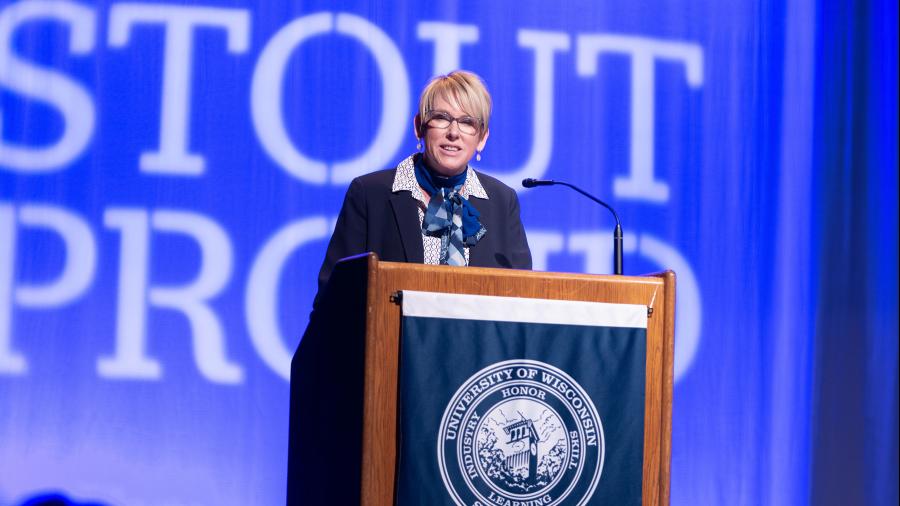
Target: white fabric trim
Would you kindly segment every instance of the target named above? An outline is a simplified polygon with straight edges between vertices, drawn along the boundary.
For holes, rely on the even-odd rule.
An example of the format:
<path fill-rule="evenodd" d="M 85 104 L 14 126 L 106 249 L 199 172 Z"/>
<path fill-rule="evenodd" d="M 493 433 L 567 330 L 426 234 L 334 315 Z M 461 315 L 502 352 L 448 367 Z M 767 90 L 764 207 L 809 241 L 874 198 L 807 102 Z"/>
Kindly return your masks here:
<path fill-rule="evenodd" d="M 412 291 L 404 290 L 402 294 L 402 311 L 404 316 L 457 319 L 594 326 L 638 328 L 647 328 L 647 306 L 634 304 L 622 304 L 492 296 L 450 294 L 446 293 Z"/>

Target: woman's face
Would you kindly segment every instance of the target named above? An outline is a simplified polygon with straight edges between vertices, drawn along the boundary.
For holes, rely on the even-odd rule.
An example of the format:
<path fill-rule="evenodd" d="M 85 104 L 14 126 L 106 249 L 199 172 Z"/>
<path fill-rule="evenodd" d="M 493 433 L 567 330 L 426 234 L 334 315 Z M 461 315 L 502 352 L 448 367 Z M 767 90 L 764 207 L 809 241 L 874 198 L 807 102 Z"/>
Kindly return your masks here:
<path fill-rule="evenodd" d="M 445 176 L 454 176 L 464 171 L 477 150 L 482 150 L 488 138 L 488 132 L 475 132 L 474 136 L 460 131 L 458 122 L 454 121 L 445 129 L 430 127 L 426 124 L 419 130 L 419 122 L 429 119 L 417 117 L 415 123 L 418 131 L 423 133 L 425 148 L 424 153 L 425 161 L 431 169 Z M 460 118 L 464 116 L 473 116 L 469 112 L 461 110 L 441 96 L 436 96 L 431 111 L 445 113 L 454 118 Z"/>

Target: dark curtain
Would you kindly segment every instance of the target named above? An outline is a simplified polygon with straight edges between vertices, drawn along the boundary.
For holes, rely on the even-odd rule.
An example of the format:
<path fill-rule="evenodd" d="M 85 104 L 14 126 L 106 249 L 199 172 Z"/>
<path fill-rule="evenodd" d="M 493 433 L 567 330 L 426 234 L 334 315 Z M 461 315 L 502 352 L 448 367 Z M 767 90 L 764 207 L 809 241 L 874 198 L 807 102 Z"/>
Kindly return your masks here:
<path fill-rule="evenodd" d="M 893 1 L 821 2 L 818 14 L 815 158 L 818 209 L 814 216 L 820 251 L 813 430 L 812 481 L 811 503 L 816 505 L 897 504 L 898 498 L 898 316 L 898 200 L 897 3 Z"/>

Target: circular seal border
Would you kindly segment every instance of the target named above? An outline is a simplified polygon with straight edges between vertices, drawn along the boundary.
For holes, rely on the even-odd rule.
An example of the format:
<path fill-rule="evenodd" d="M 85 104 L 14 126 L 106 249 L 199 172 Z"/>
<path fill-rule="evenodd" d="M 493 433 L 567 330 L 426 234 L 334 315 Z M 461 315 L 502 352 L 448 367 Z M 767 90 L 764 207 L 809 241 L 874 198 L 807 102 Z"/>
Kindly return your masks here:
<path fill-rule="evenodd" d="M 564 381 L 583 398 L 590 413 L 596 422 L 596 426 L 600 441 L 597 458 L 597 462 L 591 482 L 576 504 L 581 506 L 587 503 L 593 495 L 601 477 L 605 461 L 606 445 L 603 424 L 593 400 L 579 383 L 566 372 L 552 365 L 540 361 L 528 359 L 512 359 L 493 363 L 472 374 L 456 391 L 447 404 L 442 417 L 437 436 L 437 451 L 440 474 L 446 488 L 455 503 L 461 506 L 467 505 L 455 488 L 448 473 L 447 465 L 444 451 L 444 437 L 449 418 L 455 407 L 461 400 L 463 396 L 475 382 L 485 377 L 493 371 L 498 371 L 514 367 L 529 367 L 548 370 Z M 576 478 L 563 495 L 554 500 L 552 504 L 557 504 L 560 500 L 567 499 L 571 489 L 578 483 Z M 498 387 L 493 386 L 478 394 L 478 398 L 485 395 Z M 562 397 L 557 395 L 549 385 L 540 385 L 550 392 L 565 401 Z M 478 492 L 470 488 L 469 492 L 479 496 Z M 519 379 L 524 382 L 533 382 L 534 380 Z M 474 400 L 469 406 L 477 404 Z M 467 482 L 466 486 L 471 487 Z"/>

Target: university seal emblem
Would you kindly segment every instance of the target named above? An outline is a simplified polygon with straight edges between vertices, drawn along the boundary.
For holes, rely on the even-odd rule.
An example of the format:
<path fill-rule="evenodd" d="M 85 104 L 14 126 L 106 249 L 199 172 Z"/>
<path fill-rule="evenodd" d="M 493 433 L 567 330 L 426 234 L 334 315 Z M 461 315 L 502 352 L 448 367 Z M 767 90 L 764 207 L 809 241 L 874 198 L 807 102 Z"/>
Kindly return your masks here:
<path fill-rule="evenodd" d="M 493 364 L 476 373 L 460 386 L 446 408 L 440 426 L 438 441 L 438 459 L 443 482 L 456 504 L 469 506 L 476 505 L 529 506 L 567 504 L 586 505 L 597 486 L 602 470 L 605 445 L 602 423 L 593 402 L 580 385 L 565 372 L 548 364 L 533 360 L 510 360 Z"/>

